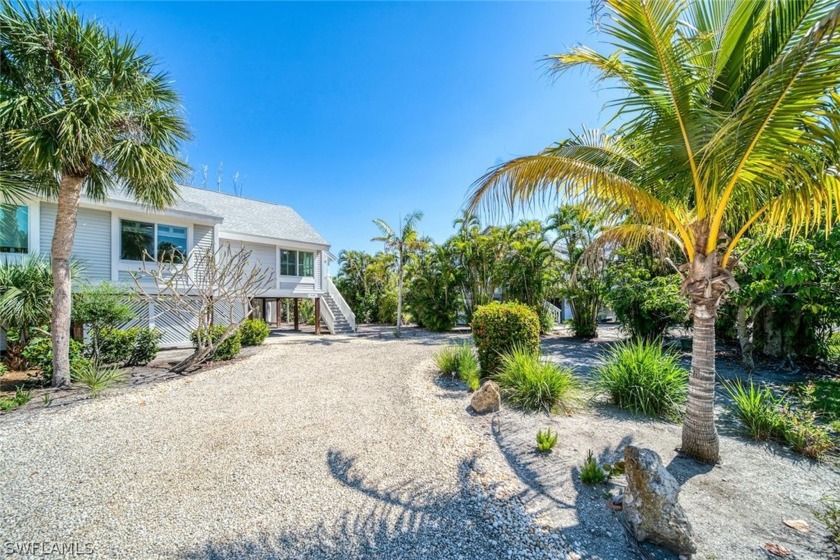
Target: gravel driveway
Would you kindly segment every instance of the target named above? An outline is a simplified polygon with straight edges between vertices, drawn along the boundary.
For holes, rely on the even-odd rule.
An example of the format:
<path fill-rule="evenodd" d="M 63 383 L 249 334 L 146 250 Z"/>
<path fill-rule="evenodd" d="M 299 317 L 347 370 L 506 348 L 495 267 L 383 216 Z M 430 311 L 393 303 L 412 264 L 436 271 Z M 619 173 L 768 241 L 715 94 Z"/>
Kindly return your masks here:
<path fill-rule="evenodd" d="M 566 557 L 560 535 L 543 531 L 539 521 L 525 514 L 517 497 L 521 490 L 507 468 L 484 451 L 492 444 L 462 422 L 468 397 L 435 384 L 430 358 L 438 338 L 321 337 L 300 335 L 273 340 L 255 356 L 219 369 L 70 407 L 20 412 L 0 419 L 0 543 L 7 558 L 38 556 L 19 551 L 75 547 L 98 558 L 379 557 L 383 558 Z"/>

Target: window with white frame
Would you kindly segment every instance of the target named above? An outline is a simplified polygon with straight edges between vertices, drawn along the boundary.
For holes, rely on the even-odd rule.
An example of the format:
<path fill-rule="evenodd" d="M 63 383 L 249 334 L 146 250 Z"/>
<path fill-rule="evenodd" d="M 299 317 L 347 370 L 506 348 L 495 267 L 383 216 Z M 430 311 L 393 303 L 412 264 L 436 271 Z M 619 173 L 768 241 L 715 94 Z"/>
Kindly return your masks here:
<path fill-rule="evenodd" d="M 28 206 L 4 205 L 0 205 L 0 253 L 28 253 Z"/>
<path fill-rule="evenodd" d="M 121 220 L 120 227 L 121 242 L 120 259 L 125 260 L 140 261 L 149 256 L 158 261 L 181 263 L 186 259 L 187 251 L 187 227 L 128 220 Z"/>
<path fill-rule="evenodd" d="M 280 249 L 280 275 L 285 276 L 314 276 L 314 253 L 310 252 Z"/>

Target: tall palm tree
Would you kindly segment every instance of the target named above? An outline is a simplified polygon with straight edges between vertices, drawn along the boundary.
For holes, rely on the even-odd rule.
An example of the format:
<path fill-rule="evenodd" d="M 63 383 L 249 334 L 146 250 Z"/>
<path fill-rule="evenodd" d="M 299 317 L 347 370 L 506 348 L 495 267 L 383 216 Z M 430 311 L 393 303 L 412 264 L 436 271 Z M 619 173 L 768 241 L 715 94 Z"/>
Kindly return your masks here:
<path fill-rule="evenodd" d="M 840 6 L 826 0 L 770 1 L 608 0 L 600 31 L 614 51 L 607 55 L 583 46 L 548 59 L 555 73 L 585 65 L 622 90 L 615 103 L 617 128 L 612 135 L 591 131 L 576 135 L 532 156 L 517 158 L 493 168 L 474 185 L 472 205 L 528 204 L 554 195 L 582 201 L 615 217 L 613 227 L 602 234 L 605 239 L 629 241 L 654 238 L 673 240 L 685 254 L 683 290 L 690 300 L 694 323 L 694 341 L 687 411 L 682 436 L 682 452 L 707 463 L 719 460 L 719 443 L 714 421 L 715 360 L 714 326 L 721 299 L 736 286 L 730 270 L 738 259 L 739 241 L 757 226 L 777 235 L 833 225 L 840 202 L 840 182 L 836 166 L 840 133 L 838 110 L 840 78 Z"/>
<path fill-rule="evenodd" d="M 66 5 L 44 6 L 0 0 L 0 139 L 8 148 L 18 170 L 35 178 L 52 178 L 40 188 L 59 201 L 51 253 L 54 288 L 54 298 L 51 328 L 54 349 L 53 384 L 57 386 L 69 383 L 69 345 L 71 288 L 70 259 L 81 193 L 103 201 L 110 186 L 119 184 L 123 190 L 154 210 L 170 205 L 178 195 L 175 179 L 187 172 L 187 165 L 176 156 L 179 142 L 188 138 L 188 131 L 180 113 L 179 100 L 166 75 L 158 70 L 154 58 L 138 53 L 138 44 L 103 28 L 98 22 L 85 20 Z"/>
<path fill-rule="evenodd" d="M 371 241 L 384 242 L 386 252 L 396 255 L 397 281 L 397 309 L 396 332 L 397 336 L 401 336 L 402 318 L 404 269 L 406 261 L 410 256 L 418 251 L 428 248 L 429 244 L 425 239 L 420 238 L 416 227 L 423 216 L 422 212 L 413 212 L 400 222 L 400 230 L 396 231 L 382 219 L 374 219 L 373 223 L 380 229 L 382 235 L 372 238 Z"/>

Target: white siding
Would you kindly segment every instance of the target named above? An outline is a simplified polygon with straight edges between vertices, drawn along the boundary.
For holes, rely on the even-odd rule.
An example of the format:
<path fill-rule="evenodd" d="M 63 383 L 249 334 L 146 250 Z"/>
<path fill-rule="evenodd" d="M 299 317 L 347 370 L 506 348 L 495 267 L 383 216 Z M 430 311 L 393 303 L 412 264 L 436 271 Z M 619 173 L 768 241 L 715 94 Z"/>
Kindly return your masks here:
<path fill-rule="evenodd" d="M 83 208 L 78 210 L 77 225 L 73 246 L 73 255 L 80 263 L 83 269 L 82 276 L 90 280 L 111 280 L 111 231 L 110 212 Z M 42 201 L 40 211 L 40 238 L 42 253 L 48 254 L 52 243 L 57 211 L 57 205 Z"/>
<path fill-rule="evenodd" d="M 265 289 L 269 289 L 274 287 L 274 272 L 276 269 L 276 247 L 272 245 L 267 245 L 248 242 L 230 241 L 226 240 L 222 243 L 231 247 L 232 254 L 236 254 L 243 249 L 251 252 L 249 260 L 250 269 L 258 267 L 268 269 L 269 277 L 266 278 Z"/>
<path fill-rule="evenodd" d="M 315 251 L 314 265 L 314 269 L 315 289 L 319 291 L 322 290 L 322 267 L 323 251 Z"/>

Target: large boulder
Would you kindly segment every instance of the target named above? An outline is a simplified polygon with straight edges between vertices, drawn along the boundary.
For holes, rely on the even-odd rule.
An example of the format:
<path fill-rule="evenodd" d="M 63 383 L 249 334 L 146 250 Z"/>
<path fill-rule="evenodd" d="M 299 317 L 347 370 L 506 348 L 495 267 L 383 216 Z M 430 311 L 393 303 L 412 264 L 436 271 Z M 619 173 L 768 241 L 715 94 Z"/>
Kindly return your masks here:
<path fill-rule="evenodd" d="M 487 381 L 473 394 L 470 404 L 476 413 L 481 414 L 498 411 L 500 408 L 501 397 L 498 385 L 493 381 Z"/>
<path fill-rule="evenodd" d="M 624 514 L 638 541 L 648 541 L 659 545 L 681 555 L 689 555 L 697 552 L 692 529 L 683 509 L 678 502 L 680 487 L 678 482 L 664 467 L 658 454 L 652 450 L 629 445 L 624 452 L 627 487 L 623 502 Z"/>

